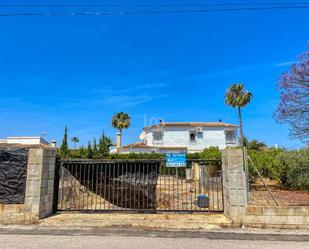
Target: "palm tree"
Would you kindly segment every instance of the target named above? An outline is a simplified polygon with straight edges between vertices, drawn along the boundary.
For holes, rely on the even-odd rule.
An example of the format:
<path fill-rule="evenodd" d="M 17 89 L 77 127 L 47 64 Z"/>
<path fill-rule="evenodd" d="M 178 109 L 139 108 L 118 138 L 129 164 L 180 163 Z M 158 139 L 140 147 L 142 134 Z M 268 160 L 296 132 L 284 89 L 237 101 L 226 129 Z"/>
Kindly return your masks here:
<path fill-rule="evenodd" d="M 242 147 L 244 145 L 244 141 L 243 128 L 242 119 L 241 108 L 245 107 L 251 100 L 253 96 L 253 94 L 246 90 L 244 87 L 243 83 L 235 83 L 228 89 L 225 95 L 225 103 L 228 105 L 232 106 L 233 108 L 237 107 L 238 109 L 239 120 L 240 130 L 240 141 Z"/>
<path fill-rule="evenodd" d="M 73 137 L 71 140 L 74 144 L 74 148 L 76 148 L 76 144 L 79 143 L 79 139 L 77 137 Z"/>
<path fill-rule="evenodd" d="M 244 138 L 244 145 L 247 149 L 252 150 L 261 150 L 268 147 L 267 146 L 264 142 L 259 141 L 255 139 L 254 139 L 250 141 L 245 137 Z"/>
<path fill-rule="evenodd" d="M 117 140 L 117 148 L 121 147 L 121 142 L 122 130 L 125 129 L 129 128 L 131 124 L 131 119 L 129 115 L 129 114 L 122 112 L 117 112 L 112 118 L 112 127 L 118 129 Z"/>

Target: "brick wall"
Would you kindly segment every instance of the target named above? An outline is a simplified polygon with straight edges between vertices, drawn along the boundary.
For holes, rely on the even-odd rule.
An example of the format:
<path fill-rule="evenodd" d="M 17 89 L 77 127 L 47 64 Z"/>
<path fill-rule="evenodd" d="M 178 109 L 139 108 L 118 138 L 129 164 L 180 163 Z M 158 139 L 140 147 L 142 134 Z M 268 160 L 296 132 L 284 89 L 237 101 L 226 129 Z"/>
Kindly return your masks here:
<path fill-rule="evenodd" d="M 309 206 L 281 207 L 256 207 L 250 206 L 247 207 L 246 214 L 243 218 L 243 225 L 253 227 L 262 227 L 283 228 L 309 228 Z"/>

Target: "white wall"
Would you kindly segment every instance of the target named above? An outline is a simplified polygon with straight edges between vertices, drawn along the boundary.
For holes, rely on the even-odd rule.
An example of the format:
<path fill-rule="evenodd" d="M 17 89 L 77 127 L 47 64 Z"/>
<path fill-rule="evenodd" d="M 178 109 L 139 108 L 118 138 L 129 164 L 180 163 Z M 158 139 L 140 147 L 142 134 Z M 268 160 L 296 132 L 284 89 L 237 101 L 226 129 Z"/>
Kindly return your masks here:
<path fill-rule="evenodd" d="M 9 137 L 6 139 L 6 143 L 9 144 L 16 144 L 29 145 L 33 145 L 48 144 L 45 140 L 39 137 Z"/>
<path fill-rule="evenodd" d="M 225 130 L 230 129 L 225 127 L 203 127 L 203 138 L 201 139 L 197 137 L 196 143 L 190 143 L 189 130 L 193 130 L 197 127 L 187 126 L 188 127 L 183 127 L 167 127 L 153 128 L 149 129 L 145 132 L 146 144 L 150 146 L 168 146 L 183 147 L 187 147 L 189 152 L 201 151 L 205 148 L 213 146 L 217 146 L 221 149 L 226 148 L 226 143 Z M 153 138 L 152 131 L 159 130 L 163 131 L 164 135 L 163 136 L 162 143 L 153 142 Z"/>

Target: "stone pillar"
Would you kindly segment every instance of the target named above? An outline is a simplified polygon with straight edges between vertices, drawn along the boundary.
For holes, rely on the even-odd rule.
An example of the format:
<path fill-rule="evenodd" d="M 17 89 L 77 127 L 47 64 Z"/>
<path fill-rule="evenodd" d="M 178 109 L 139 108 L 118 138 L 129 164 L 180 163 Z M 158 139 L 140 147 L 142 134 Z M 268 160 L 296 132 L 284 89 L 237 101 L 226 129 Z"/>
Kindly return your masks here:
<path fill-rule="evenodd" d="M 246 173 L 244 169 L 244 164 L 248 160 L 243 160 L 244 157 L 242 148 L 228 148 L 222 151 L 222 166 L 223 188 L 223 192 L 224 210 L 225 214 L 231 218 L 235 223 L 240 224 L 242 223 L 242 220 L 245 214 L 248 200 L 247 191 L 247 186 Z M 246 151 L 245 153 L 245 159 L 246 157 Z"/>
<path fill-rule="evenodd" d="M 55 171 L 56 149 L 34 148 L 36 149 L 29 149 L 29 154 L 27 172 L 26 188 L 25 203 L 25 214 L 31 217 L 25 217 L 25 221 L 36 221 L 45 217 L 51 214 L 53 209 L 54 178 Z"/>

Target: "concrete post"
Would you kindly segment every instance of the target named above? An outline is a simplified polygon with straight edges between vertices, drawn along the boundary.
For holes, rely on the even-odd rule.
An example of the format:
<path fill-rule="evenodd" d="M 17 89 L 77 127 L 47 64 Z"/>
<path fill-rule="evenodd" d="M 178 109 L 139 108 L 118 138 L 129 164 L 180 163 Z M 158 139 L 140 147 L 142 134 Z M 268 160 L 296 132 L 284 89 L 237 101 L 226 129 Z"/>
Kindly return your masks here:
<path fill-rule="evenodd" d="M 27 172 L 26 188 L 25 203 L 25 215 L 29 215 L 31 217 L 25 217 L 25 220 L 29 221 L 35 221 L 43 218 L 51 214 L 53 210 L 54 179 L 55 174 L 55 170 L 56 150 L 54 149 L 36 148 L 34 149 L 29 149 L 29 154 Z"/>
<path fill-rule="evenodd" d="M 247 204 L 248 200 L 247 191 L 247 186 L 246 173 L 244 170 L 244 159 L 243 152 L 242 148 L 228 148 L 222 151 L 222 166 L 223 188 L 224 210 L 225 214 L 231 218 L 236 224 L 241 224 L 243 218 L 246 213 Z"/>

